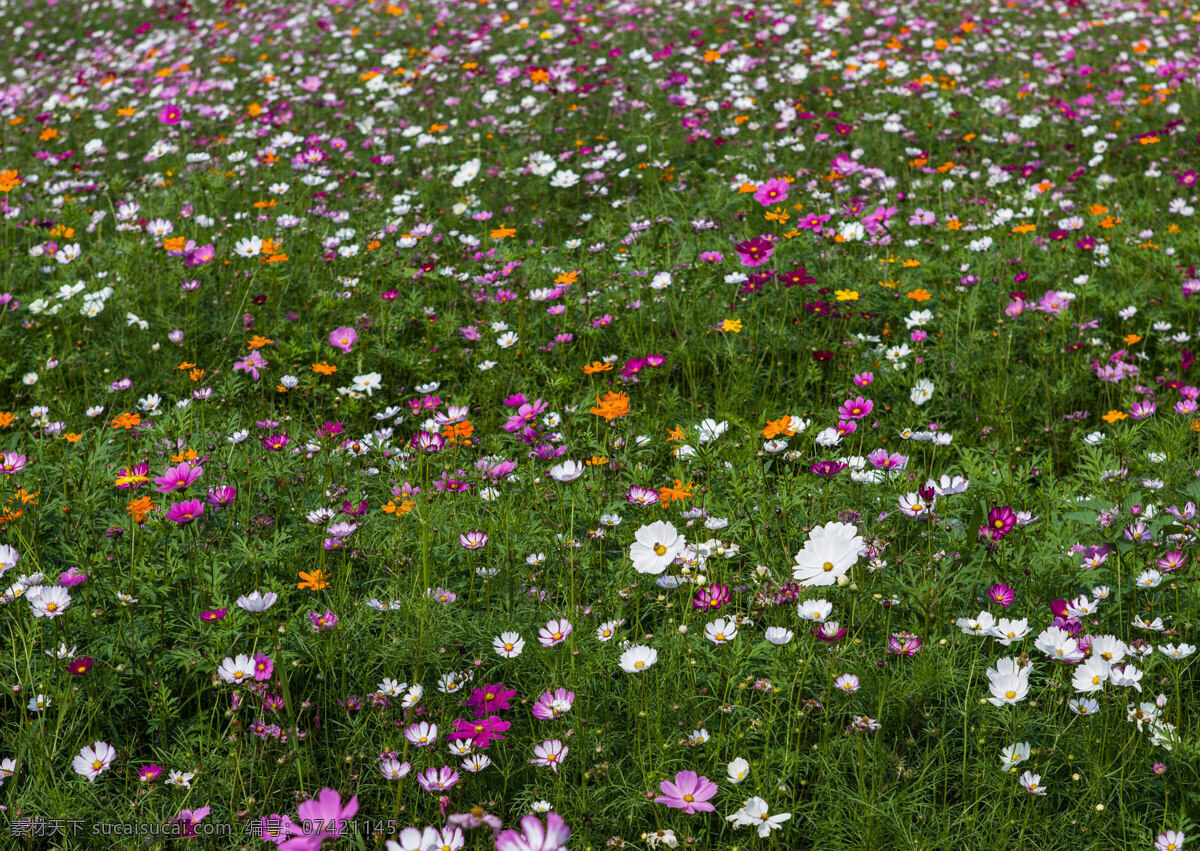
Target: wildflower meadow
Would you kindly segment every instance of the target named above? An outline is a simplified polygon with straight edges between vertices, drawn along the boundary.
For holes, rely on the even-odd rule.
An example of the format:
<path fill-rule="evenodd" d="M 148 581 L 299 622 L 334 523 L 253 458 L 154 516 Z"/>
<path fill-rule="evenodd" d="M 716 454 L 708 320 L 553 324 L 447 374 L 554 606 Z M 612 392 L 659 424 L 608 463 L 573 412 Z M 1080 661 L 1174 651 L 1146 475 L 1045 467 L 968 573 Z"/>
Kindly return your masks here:
<path fill-rule="evenodd" d="M 603 849 L 1185 849 L 1200 835 L 1200 516 L 1200 230 L 1200 5 L 1184 0 L 1009 0 L 949 2 L 726 0 L 0 0 L 0 848 L 228 848 L 549 851 Z"/>

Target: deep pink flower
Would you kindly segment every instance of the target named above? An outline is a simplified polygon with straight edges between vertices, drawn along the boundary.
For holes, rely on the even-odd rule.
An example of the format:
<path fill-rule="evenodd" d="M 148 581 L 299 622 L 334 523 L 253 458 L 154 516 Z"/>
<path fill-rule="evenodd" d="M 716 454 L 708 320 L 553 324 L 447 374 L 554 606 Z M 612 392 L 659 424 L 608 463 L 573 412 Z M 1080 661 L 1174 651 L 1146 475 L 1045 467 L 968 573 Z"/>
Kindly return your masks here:
<path fill-rule="evenodd" d="M 757 267 L 768 262 L 773 253 L 773 247 L 771 243 L 760 237 L 755 238 L 739 243 L 735 247 L 742 265 L 749 267 Z"/>
<path fill-rule="evenodd" d="M 839 417 L 847 419 L 862 419 L 869 415 L 874 406 L 873 401 L 859 396 L 852 399 L 848 399 L 838 408 L 837 412 Z"/>
<path fill-rule="evenodd" d="M 694 771 L 687 770 L 676 773 L 674 782 L 664 780 L 659 784 L 663 794 L 654 799 L 655 803 L 665 804 L 669 807 L 683 810 L 688 814 L 699 812 L 715 811 L 715 806 L 708 802 L 718 792 L 718 786 L 706 777 L 697 775 Z"/>
<path fill-rule="evenodd" d="M 487 684 L 482 688 L 474 690 L 467 702 L 467 707 L 473 709 L 476 717 L 485 717 L 494 712 L 511 709 L 510 699 L 515 696 L 516 690 L 506 689 L 504 683 Z"/>
<path fill-rule="evenodd" d="M 698 591 L 692 601 L 695 609 L 717 611 L 724 605 L 730 602 L 730 595 L 728 586 L 724 584 L 706 585 Z"/>

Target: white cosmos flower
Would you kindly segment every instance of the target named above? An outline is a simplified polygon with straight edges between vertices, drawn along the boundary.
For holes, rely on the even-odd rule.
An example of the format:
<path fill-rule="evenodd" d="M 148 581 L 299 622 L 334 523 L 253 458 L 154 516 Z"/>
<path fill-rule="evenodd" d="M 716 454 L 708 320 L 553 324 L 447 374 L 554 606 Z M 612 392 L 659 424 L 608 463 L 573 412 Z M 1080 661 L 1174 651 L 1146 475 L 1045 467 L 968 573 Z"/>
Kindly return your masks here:
<path fill-rule="evenodd" d="M 797 567 L 793 570 L 793 578 L 805 586 L 832 585 L 852 567 L 858 560 L 864 541 L 853 524 L 843 523 L 834 521 L 813 529 L 803 547 L 794 558 Z"/>
<path fill-rule="evenodd" d="M 622 654 L 619 661 L 620 667 L 625 671 L 631 673 L 639 673 L 654 665 L 657 660 L 657 650 L 641 645 L 633 645 Z"/>
<path fill-rule="evenodd" d="M 656 521 L 638 529 L 635 535 L 635 541 L 630 548 L 630 556 L 636 570 L 640 573 L 655 575 L 660 574 L 684 551 L 686 544 L 684 537 L 677 532 L 673 525 L 662 521 Z"/>
<path fill-rule="evenodd" d="M 1000 757 L 1002 765 L 1002 770 L 1007 772 L 1015 770 L 1018 765 L 1026 761 L 1030 758 L 1031 747 L 1028 741 L 1016 744 L 1007 746 L 1003 748 Z"/>
<path fill-rule="evenodd" d="M 585 469 L 585 465 L 581 462 L 571 460 L 567 460 L 553 467 L 548 471 L 551 478 L 560 483 L 569 483 L 579 478 L 583 473 Z"/>

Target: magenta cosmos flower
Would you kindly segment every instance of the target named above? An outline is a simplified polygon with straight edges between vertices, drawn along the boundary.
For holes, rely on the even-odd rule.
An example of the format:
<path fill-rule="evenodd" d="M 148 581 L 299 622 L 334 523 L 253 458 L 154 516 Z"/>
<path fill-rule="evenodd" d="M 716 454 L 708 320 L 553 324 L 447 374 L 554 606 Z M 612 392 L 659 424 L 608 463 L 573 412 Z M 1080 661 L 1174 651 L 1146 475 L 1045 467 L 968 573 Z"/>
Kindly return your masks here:
<path fill-rule="evenodd" d="M 182 110 L 177 104 L 168 104 L 158 111 L 158 119 L 162 124 L 171 125 L 176 125 L 182 120 Z"/>
<path fill-rule="evenodd" d="M 743 266 L 756 267 L 768 262 L 773 253 L 773 247 L 771 243 L 760 237 L 756 237 L 750 240 L 737 244 L 735 248 Z"/>
<path fill-rule="evenodd" d="M 204 503 L 199 500 L 192 499 L 173 504 L 168 510 L 167 519 L 180 525 L 187 525 L 204 514 Z"/>
<path fill-rule="evenodd" d="M 336 839 L 346 831 L 346 822 L 358 812 L 359 804 L 356 795 L 343 806 L 338 792 L 331 788 L 323 788 L 316 799 L 307 800 L 298 807 L 299 822 L 305 835 L 287 840 L 280 845 L 281 851 L 317 851 L 326 839 Z"/>
<path fill-rule="evenodd" d="M 772 178 L 759 186 L 754 195 L 755 200 L 765 207 L 781 203 L 787 200 L 789 186 L 786 180 Z"/>
<path fill-rule="evenodd" d="M 354 344 L 358 341 L 358 336 L 355 330 L 350 327 L 343 326 L 338 328 L 331 332 L 329 339 L 330 344 L 345 353 L 350 353 Z"/>
<path fill-rule="evenodd" d="M 552 812 L 547 814 L 544 827 L 539 818 L 533 815 L 526 816 L 521 819 L 521 832 L 511 829 L 503 831 L 495 840 L 495 851 L 562 851 L 570 835 L 570 829 L 558 814 Z"/>
<path fill-rule="evenodd" d="M 715 806 L 708 802 L 718 792 L 718 786 L 706 777 L 697 775 L 694 771 L 681 771 L 676 774 L 674 782 L 662 780 L 660 788 L 664 794 L 656 797 L 654 802 L 665 804 L 672 808 L 681 809 L 690 814 L 707 811 L 715 811 Z"/>
<path fill-rule="evenodd" d="M 873 409 L 874 405 L 872 400 L 857 396 L 856 398 L 847 400 L 839 407 L 837 412 L 839 417 L 847 419 L 862 419 L 869 415 Z"/>

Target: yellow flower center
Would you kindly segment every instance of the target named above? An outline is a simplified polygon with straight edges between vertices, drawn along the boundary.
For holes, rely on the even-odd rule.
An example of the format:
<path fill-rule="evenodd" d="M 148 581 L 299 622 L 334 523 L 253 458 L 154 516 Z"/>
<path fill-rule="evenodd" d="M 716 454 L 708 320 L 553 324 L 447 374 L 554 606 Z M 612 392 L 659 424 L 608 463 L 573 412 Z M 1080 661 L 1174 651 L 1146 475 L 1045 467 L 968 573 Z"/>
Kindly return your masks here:
<path fill-rule="evenodd" d="M 514 645 L 510 643 L 506 643 L 503 648 L 507 651 L 511 651 L 514 649 Z"/>
<path fill-rule="evenodd" d="M 100 760 L 95 760 L 92 764 L 93 770 L 98 771 L 103 768 L 103 762 Z"/>
<path fill-rule="evenodd" d="M 1011 699 L 1015 698 L 1017 692 L 1013 691 L 1008 691 L 1005 695 L 1007 699 Z"/>
<path fill-rule="evenodd" d="M 656 543 L 653 548 L 656 555 L 660 557 L 666 553 L 666 546 L 660 543 Z"/>
<path fill-rule="evenodd" d="M 689 803 L 694 802 L 694 798 L 691 794 L 686 794 L 682 797 L 684 801 Z"/>
<path fill-rule="evenodd" d="M 645 662 L 641 661 L 638 661 L 634 663 L 633 667 L 638 668 L 640 668 L 644 667 Z"/>
<path fill-rule="evenodd" d="M 834 566 L 832 562 L 827 561 L 823 563 L 822 568 L 824 572 L 829 572 L 833 570 Z"/>

